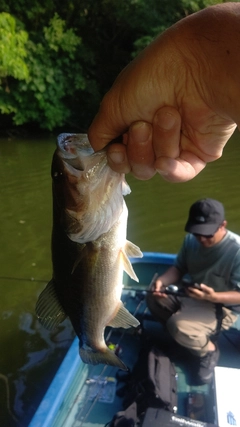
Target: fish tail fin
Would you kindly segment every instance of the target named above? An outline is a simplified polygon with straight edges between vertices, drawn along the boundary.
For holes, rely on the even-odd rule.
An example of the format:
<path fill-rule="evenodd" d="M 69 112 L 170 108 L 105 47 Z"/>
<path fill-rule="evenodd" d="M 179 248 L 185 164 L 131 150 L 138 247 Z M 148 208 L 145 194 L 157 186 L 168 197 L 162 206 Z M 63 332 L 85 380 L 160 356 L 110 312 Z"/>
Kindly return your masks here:
<path fill-rule="evenodd" d="M 127 367 L 116 354 L 107 347 L 104 349 L 100 351 L 94 351 L 90 348 L 86 348 L 80 347 L 79 351 L 80 355 L 81 358 L 84 363 L 95 365 L 100 364 L 104 364 L 113 366 L 121 369 L 127 371 L 128 369 Z"/>

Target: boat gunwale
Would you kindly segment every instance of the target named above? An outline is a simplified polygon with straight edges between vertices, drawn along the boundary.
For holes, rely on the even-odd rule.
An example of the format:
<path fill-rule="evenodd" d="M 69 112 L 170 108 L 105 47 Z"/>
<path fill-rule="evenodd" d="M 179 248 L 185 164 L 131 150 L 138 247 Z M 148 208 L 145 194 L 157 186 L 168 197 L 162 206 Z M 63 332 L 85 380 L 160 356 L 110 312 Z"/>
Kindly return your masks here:
<path fill-rule="evenodd" d="M 76 337 L 73 341 L 68 351 L 56 373 L 46 392 L 37 409 L 31 421 L 30 422 L 29 427 L 48 427 L 52 426 L 61 405 L 62 404 L 74 377 L 82 362 L 79 355 L 79 351 L 78 338 Z"/>

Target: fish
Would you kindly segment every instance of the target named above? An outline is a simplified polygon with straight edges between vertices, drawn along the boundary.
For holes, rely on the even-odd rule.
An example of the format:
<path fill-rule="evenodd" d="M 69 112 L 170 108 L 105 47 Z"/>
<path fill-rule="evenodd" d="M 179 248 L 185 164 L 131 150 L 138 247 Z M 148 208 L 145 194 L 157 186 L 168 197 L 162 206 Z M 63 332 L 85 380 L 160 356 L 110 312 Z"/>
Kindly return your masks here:
<path fill-rule="evenodd" d="M 107 326 L 115 328 L 136 328 L 140 322 L 125 308 L 121 300 L 122 287 L 124 270 L 132 279 L 139 281 L 132 267 L 129 257 L 142 257 L 143 255 L 139 247 L 126 239 L 128 211 L 124 198 L 131 190 L 125 179 L 125 175 L 117 173 L 109 167 L 105 149 L 94 153 L 86 134 L 60 134 L 57 139 L 57 147 L 53 155 L 51 171 L 52 181 L 53 219 L 51 245 L 53 274 L 51 279 L 38 298 L 36 305 L 36 315 L 42 326 L 49 330 L 53 330 L 68 317 L 79 340 L 79 349 L 80 357 L 84 363 L 96 365 L 101 363 L 127 370 L 126 364 L 106 345 L 104 333 Z"/>

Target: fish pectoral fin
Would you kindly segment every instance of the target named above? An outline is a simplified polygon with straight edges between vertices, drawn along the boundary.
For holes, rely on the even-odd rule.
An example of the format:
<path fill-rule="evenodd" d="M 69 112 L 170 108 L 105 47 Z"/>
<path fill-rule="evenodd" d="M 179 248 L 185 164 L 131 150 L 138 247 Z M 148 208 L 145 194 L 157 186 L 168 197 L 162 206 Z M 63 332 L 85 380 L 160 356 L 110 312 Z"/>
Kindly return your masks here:
<path fill-rule="evenodd" d="M 132 265 L 129 259 L 128 258 L 127 254 L 122 250 L 121 252 L 123 260 L 123 268 L 128 275 L 134 280 L 138 282 L 139 282 L 138 278 L 135 273 L 133 269 Z"/>
<path fill-rule="evenodd" d="M 126 273 L 134 280 L 138 282 L 139 281 L 134 271 L 131 263 L 128 257 L 143 257 L 143 255 L 139 247 L 127 240 L 125 246 L 123 251 L 122 249 L 123 263 L 123 267 Z"/>
<path fill-rule="evenodd" d="M 81 261 L 84 255 L 84 250 L 86 246 L 86 244 L 81 244 L 83 245 L 78 245 L 78 252 L 76 260 L 74 263 L 71 273 L 72 274 L 73 274 L 78 265 Z"/>
<path fill-rule="evenodd" d="M 127 310 L 121 302 L 121 306 L 116 315 L 110 322 L 108 325 L 114 328 L 124 328 L 126 329 L 132 327 L 136 327 L 140 324 L 138 320 Z"/>
<path fill-rule="evenodd" d="M 143 254 L 139 247 L 133 243 L 127 240 L 126 239 L 125 250 L 125 251 L 128 257 L 132 257 L 141 258 L 143 257 Z"/>
<path fill-rule="evenodd" d="M 56 328 L 60 323 L 64 321 L 67 316 L 63 309 L 63 308 L 58 299 L 55 289 L 55 283 L 53 278 L 47 285 L 40 295 L 37 301 L 36 305 L 36 309 L 35 309 L 37 317 L 42 326 L 50 331 Z"/>

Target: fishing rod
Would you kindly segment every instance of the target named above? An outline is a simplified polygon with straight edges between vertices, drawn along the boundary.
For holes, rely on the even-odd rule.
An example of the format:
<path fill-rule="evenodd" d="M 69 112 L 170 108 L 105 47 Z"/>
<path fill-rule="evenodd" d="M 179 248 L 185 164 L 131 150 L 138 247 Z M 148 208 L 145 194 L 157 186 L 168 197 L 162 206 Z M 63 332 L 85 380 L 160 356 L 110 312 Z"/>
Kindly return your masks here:
<path fill-rule="evenodd" d="M 21 281 L 28 281 L 42 283 L 47 283 L 48 281 L 49 280 L 42 279 L 38 279 L 33 277 L 29 278 L 14 277 L 6 276 L 0 276 L 0 280 L 4 280 Z M 134 291 L 140 293 L 153 293 L 154 291 L 149 289 L 143 290 L 142 290 L 138 288 L 132 288 L 127 287 L 129 288 L 123 288 L 123 291 Z M 178 290 L 178 288 L 174 285 L 169 285 L 169 287 L 164 291 L 162 291 L 162 293 L 171 294 L 176 294 Z"/>
<path fill-rule="evenodd" d="M 165 289 L 161 291 L 160 289 L 159 293 L 164 293 L 168 295 L 182 296 L 186 296 L 185 289 L 189 287 L 192 287 L 196 289 L 201 289 L 198 283 L 184 282 L 183 280 L 183 286 L 180 285 L 180 288 L 178 285 L 172 284 L 168 285 Z M 34 278 L 35 277 L 27 278 L 16 277 L 6 276 L 0 276 L 0 280 L 24 281 L 28 281 L 42 283 L 48 283 L 49 280 Z M 154 293 L 155 291 L 151 289 L 152 286 L 158 276 L 157 272 L 153 278 L 148 288 L 149 289 L 142 289 L 130 287 L 124 288 L 123 286 L 123 291 L 133 291 L 139 293 L 143 295 L 149 293 Z"/>
<path fill-rule="evenodd" d="M 188 296 L 187 292 L 186 294 L 186 288 L 187 290 L 190 286 L 191 287 L 195 289 L 201 290 L 201 288 L 199 284 L 195 282 L 193 282 L 186 280 L 182 280 L 182 282 L 178 284 L 170 284 L 162 290 L 157 291 L 160 293 L 160 294 L 164 294 L 178 296 Z M 143 295 L 147 295 L 148 293 L 152 294 L 152 293 L 156 292 L 152 287 L 156 281 L 159 273 L 155 273 L 152 279 L 150 284 L 147 289 L 142 289 L 130 287 L 123 288 L 123 291 L 135 291 L 136 293 L 140 293 Z"/>
<path fill-rule="evenodd" d="M 0 279 L 5 280 L 22 281 L 28 281 L 37 282 L 46 283 L 50 280 L 38 279 L 33 278 L 35 277 L 27 278 L 12 277 L 8 276 L 0 276 Z"/>
<path fill-rule="evenodd" d="M 171 284 L 163 290 L 159 290 L 157 293 L 155 290 L 151 290 L 149 289 L 143 290 L 136 288 L 123 288 L 123 291 L 134 291 L 143 295 L 144 296 L 148 294 L 158 293 L 163 294 L 169 295 L 180 296 L 188 297 L 188 295 L 186 292 L 186 288 L 182 287 L 180 289 L 177 285 Z M 191 286 L 197 289 L 201 289 L 198 287 L 198 288 L 192 285 Z"/>
<path fill-rule="evenodd" d="M 181 290 L 178 286 L 171 284 L 163 290 L 159 290 L 158 293 L 163 294 L 179 296 L 185 296 L 185 290 L 182 288 Z M 133 291 L 137 293 L 139 293 L 143 295 L 150 294 L 148 293 L 152 294 L 156 292 L 155 290 L 146 289 L 145 291 L 143 288 L 143 290 L 136 288 L 123 288 L 123 291 Z"/>

